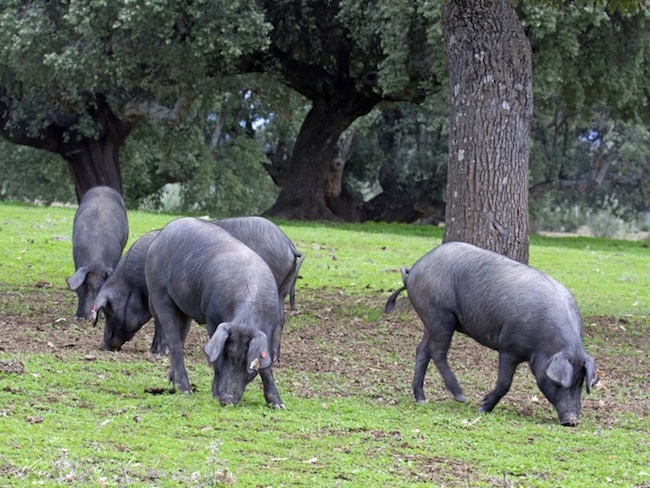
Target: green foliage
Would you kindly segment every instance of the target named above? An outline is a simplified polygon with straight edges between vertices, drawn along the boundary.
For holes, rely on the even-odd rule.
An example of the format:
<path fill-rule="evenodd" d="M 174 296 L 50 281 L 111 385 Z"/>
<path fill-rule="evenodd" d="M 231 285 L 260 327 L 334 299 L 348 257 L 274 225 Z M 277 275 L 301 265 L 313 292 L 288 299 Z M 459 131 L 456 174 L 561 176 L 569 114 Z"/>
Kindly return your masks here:
<path fill-rule="evenodd" d="M 0 8 L 0 86 L 11 107 L 10 120 L 13 125 L 29 124 L 33 136 L 63 114 L 73 114 L 79 118 L 74 128 L 82 135 L 93 136 L 95 129 L 90 114 L 94 107 L 93 98 L 103 93 L 115 113 L 122 115 L 129 103 L 149 101 L 174 105 L 180 97 L 194 98 L 209 84 L 212 77 L 230 72 L 240 56 L 266 47 L 268 26 L 253 2 L 245 0 L 221 1 L 200 0 L 188 4 L 167 0 L 153 0 L 146 2 L 24 2 L 16 0 L 7 0 Z"/>
<path fill-rule="evenodd" d="M 560 199 L 552 199 L 548 194 L 532 202 L 529 208 L 530 224 L 531 232 L 549 231 L 560 232 L 575 232 L 581 225 L 585 225 L 587 222 L 586 218 L 578 203 L 565 200 L 563 201 L 557 201 Z M 578 200 L 573 198 L 569 200 Z"/>
<path fill-rule="evenodd" d="M 644 124 L 618 120 L 647 114 L 645 71 L 649 54 L 647 28 L 636 37 L 636 29 L 647 23 L 647 13 L 613 13 L 599 6 L 580 4 L 558 9 L 540 2 L 516 4 L 533 48 L 535 103 L 530 161 L 530 186 L 545 182 L 556 185 L 552 193 L 535 197 L 530 201 L 531 219 L 539 230 L 573 230 L 587 222 L 587 215 L 598 212 L 605 196 L 614 196 L 620 203 L 621 217 L 630 222 L 648 210 L 650 196 L 648 185 L 647 129 Z M 420 182 L 429 181 L 423 189 L 438 198 L 435 188 L 442 189 L 446 178 L 448 108 L 444 94 L 429 94 L 426 102 L 417 106 L 381 107 L 381 114 L 374 114 L 355 124 L 357 130 L 350 159 L 345 169 L 344 182 L 359 201 L 377 191 L 376 182 L 380 177 L 406 191 L 416 191 Z M 608 166 L 603 180 L 595 180 L 606 163 Z M 440 28 L 438 20 L 429 27 L 432 34 Z M 613 85 L 630 81 L 630 85 L 620 89 Z M 439 77 L 446 76 L 444 70 L 438 70 Z M 610 61 L 621 69 L 611 69 Z M 581 208 L 579 217 L 572 209 Z"/>
<path fill-rule="evenodd" d="M 275 165 L 287 171 L 289 159 L 293 151 L 294 144 L 304 119 L 311 107 L 310 102 L 296 92 L 285 87 L 277 80 L 270 76 L 266 76 L 252 91 L 252 104 L 256 110 L 255 138 L 259 141 L 266 156 Z"/>
<path fill-rule="evenodd" d="M 620 203 L 620 215 L 630 222 L 648 210 L 649 192 L 647 184 L 648 160 L 646 152 L 648 135 L 647 127 L 638 121 L 647 119 L 649 99 L 647 79 L 650 54 L 650 16 L 647 10 L 606 9 L 601 5 L 585 3 L 568 4 L 558 9 L 540 2 L 531 3 L 519 2 L 518 11 L 533 50 L 535 109 L 530 160 L 530 184 L 548 183 L 552 189 L 548 198 L 542 196 L 538 202 L 531 201 L 531 218 L 537 219 L 540 214 L 538 208 L 548 202 L 547 215 L 559 214 L 551 209 L 579 206 L 587 213 L 597 213 L 605 197 L 615 197 Z"/>
<path fill-rule="evenodd" d="M 424 94 L 439 83 L 432 76 L 431 68 L 442 51 L 435 51 L 428 38 L 432 24 L 436 22 L 438 8 L 424 1 L 410 2 L 392 2 L 340 1 L 328 2 L 297 0 L 263 1 L 267 19 L 274 27 L 270 34 L 272 51 L 281 54 L 264 69 L 271 73 L 278 73 L 283 82 L 314 101 L 335 100 L 339 103 L 351 94 L 335 92 L 352 81 L 354 85 L 347 88 L 366 94 L 380 92 L 388 100 L 421 100 Z M 306 72 L 300 71 L 308 66 Z"/>
<path fill-rule="evenodd" d="M 11 100 L 14 125 L 29 121 L 33 134 L 61 115 L 82 115 L 74 127 L 84 135 L 96 130 L 87 117 L 95 93 L 105 93 L 119 116 L 136 102 L 156 100 L 171 106 L 181 97 L 200 98 L 190 109 L 181 132 L 152 125 L 135 128 L 121 156 L 125 196 L 129 208 L 159 209 L 165 183 L 181 184 L 184 209 L 217 214 L 255 213 L 268 206 L 277 193 L 259 166 L 266 156 L 284 170 L 310 102 L 279 85 L 292 77 L 273 62 L 271 76 L 223 77 L 262 54 L 270 40 L 302 63 L 312 63 L 328 75 L 316 85 L 331 88 L 335 80 L 348 77 L 389 98 L 399 98 L 400 90 L 413 99 L 430 92 L 424 104 L 388 106 L 356 123 L 354 143 L 344 174 L 345 185 L 358 201 L 367 200 L 389 182 L 401 191 L 421 191 L 442 198 L 445 177 L 447 128 L 446 67 L 438 7 L 430 2 L 316 2 L 285 0 L 277 2 L 193 2 L 187 5 L 165 0 L 146 2 L 24 2 L 8 0 L 0 7 L 0 83 L 3 99 Z M 600 3 L 578 2 L 557 7 L 543 2 L 517 2 L 517 9 L 533 48 L 535 109 L 530 168 L 530 186 L 541 182 L 576 181 L 599 169 L 598 160 L 611 163 L 602 183 L 569 193 L 560 190 L 531 203 L 531 218 L 552 228 L 576 226 L 566 208 L 576 206 L 595 214 L 606 195 L 617 198 L 621 209 L 619 216 L 629 221 L 648 211 L 650 196 L 648 154 L 650 139 L 647 127 L 634 119 L 647 117 L 650 40 L 647 10 L 605 9 Z M 0 145 L 1 198 L 56 200 L 74 199 L 70 184 L 65 182 L 65 166 L 54 158 Z M 378 87 L 362 76 L 377 72 Z M 262 149 L 254 147 L 246 138 L 258 140 Z M 351 63 L 345 69 L 340 62 L 348 57 Z M 269 19 L 260 14 L 263 3 Z"/>
<path fill-rule="evenodd" d="M 270 178 L 259 163 L 265 159 L 260 147 L 254 140 L 244 136 L 240 136 L 218 148 L 214 155 L 215 161 L 211 166 L 202 165 L 183 189 L 183 207 L 187 210 L 203 212 L 207 211 L 220 216 L 229 216 L 247 214 L 259 214 L 272 205 L 277 195 L 277 190 Z"/>
<path fill-rule="evenodd" d="M 0 192 L 0 200 L 18 200 L 33 201 L 38 200 L 44 203 L 49 204 L 55 201 L 62 202 L 69 202 L 76 201 L 75 190 L 66 166 L 60 156 L 31 148 L 12 144 L 0 138 Z"/>
<path fill-rule="evenodd" d="M 630 13 L 608 11 L 601 6 L 585 4 L 569 4 L 560 9 L 539 3 L 521 2 L 518 6 L 520 17 L 531 43 L 534 55 L 535 99 L 536 110 L 541 108 L 547 112 L 549 107 L 560 108 L 567 116 L 584 115 L 589 117 L 594 107 L 602 104 L 608 107 L 615 118 L 631 119 L 647 115 L 648 98 L 650 94 L 646 81 L 648 73 L 648 58 L 650 54 L 650 15 L 646 10 Z"/>
<path fill-rule="evenodd" d="M 600 237 L 606 237 L 611 238 L 616 236 L 624 227 L 624 221 L 618 217 L 610 210 L 601 210 L 591 217 L 590 226 L 595 236 Z"/>
<path fill-rule="evenodd" d="M 278 191 L 261 165 L 266 159 L 261 142 L 271 134 L 286 138 L 285 131 L 290 131 L 295 127 L 287 127 L 283 114 L 269 113 L 268 102 L 255 93 L 259 88 L 255 79 L 243 78 L 229 82 L 228 87 L 234 89 L 194 107 L 193 114 L 182 132 L 169 128 L 151 125 L 138 128 L 126 144 L 123 159 L 125 190 L 128 208 L 180 210 L 217 215 L 256 214 L 271 206 Z M 165 184 L 176 184 L 179 200 L 176 208 L 164 207 L 163 198 Z M 270 83 L 269 96 L 282 98 L 282 90 Z M 259 121 L 265 122 L 258 134 L 252 126 Z"/>
<path fill-rule="evenodd" d="M 446 167 L 448 156 L 448 105 L 442 95 L 431 95 L 420 105 L 401 103 L 382 108 L 377 112 L 358 121 L 355 125 L 356 130 L 349 159 L 345 169 L 345 184 L 359 192 L 378 183 L 386 187 L 391 186 L 406 194 L 414 194 L 420 192 L 432 198 L 442 199 L 442 192 L 433 188 L 444 188 L 446 184 Z"/>

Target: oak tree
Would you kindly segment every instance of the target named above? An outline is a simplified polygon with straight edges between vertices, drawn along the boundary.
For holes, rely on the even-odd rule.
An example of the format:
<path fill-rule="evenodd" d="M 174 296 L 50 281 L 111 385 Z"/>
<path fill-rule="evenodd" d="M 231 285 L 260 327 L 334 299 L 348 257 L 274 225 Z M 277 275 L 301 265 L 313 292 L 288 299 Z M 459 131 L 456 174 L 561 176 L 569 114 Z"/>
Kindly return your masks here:
<path fill-rule="evenodd" d="M 31 146 L 59 154 L 68 164 L 79 198 L 91 187 L 104 184 L 122 191 L 119 151 L 134 127 L 143 120 L 154 119 L 169 124 L 182 125 L 183 115 L 195 98 L 210 90 L 214 78 L 234 71 L 234 63 L 243 55 L 266 48 L 268 26 L 252 1 L 243 0 L 197 0 L 189 3 L 161 0 L 143 2 L 51 2 L 7 0 L 0 3 L 0 135 L 12 142 Z"/>

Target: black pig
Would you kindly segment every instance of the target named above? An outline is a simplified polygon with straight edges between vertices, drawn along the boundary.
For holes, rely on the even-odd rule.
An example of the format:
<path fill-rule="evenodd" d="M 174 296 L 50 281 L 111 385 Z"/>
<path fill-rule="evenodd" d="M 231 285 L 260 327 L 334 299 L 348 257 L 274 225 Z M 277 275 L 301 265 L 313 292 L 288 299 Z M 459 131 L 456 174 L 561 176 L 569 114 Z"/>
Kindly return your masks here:
<path fill-rule="evenodd" d="M 144 264 L 147 250 L 158 230 L 154 230 L 140 237 L 122 258 L 98 294 L 95 304 L 95 311 L 104 310 L 106 319 L 102 349 L 119 350 L 124 343 L 132 339 L 134 335 L 151 317 L 148 307 L 148 294 L 144 274 Z M 295 299 L 295 283 L 304 255 L 296 249 L 290 240 L 279 227 L 269 220 L 261 217 L 235 217 L 212 222 L 223 228 L 258 254 L 269 266 L 274 276 L 278 289 L 279 299 L 282 304 L 288 292 L 290 295 L 290 302 L 293 310 Z M 164 353 L 166 346 L 159 326 L 156 324 L 154 337 L 151 347 L 153 353 Z M 275 338 L 280 338 L 280 331 Z M 279 350 L 279 343 L 275 348 Z"/>
<path fill-rule="evenodd" d="M 412 305 L 425 325 L 423 338 L 417 346 L 415 371 L 412 386 L 417 403 L 424 403 L 423 382 L 430 359 L 434 361 L 443 378 L 446 387 L 458 401 L 465 401 L 465 396 L 447 362 L 447 354 L 454 331 L 462 332 L 482 344 L 499 352 L 498 376 L 495 389 L 484 397 L 480 412 L 490 412 L 510 388 L 516 367 L 522 362 L 528 362 L 540 389 L 555 408 L 563 425 L 577 425 L 581 409 L 581 390 L 584 382 L 588 393 L 598 379 L 594 359 L 583 350 L 581 317 L 575 300 L 564 286 L 542 272 L 493 252 L 460 242 L 449 242 L 438 247 L 421 258 L 410 270 L 402 268 L 404 286 L 392 294 L 385 305 L 388 313 L 394 306 L 397 295 L 406 288 Z"/>
<path fill-rule="evenodd" d="M 73 225 L 73 256 L 76 272 L 67 281 L 69 288 L 77 293 L 79 299 L 76 318 L 89 320 L 92 316 L 92 307 L 98 292 L 119 261 L 128 238 L 128 224 L 126 212 L 122 197 L 116 190 L 105 186 L 98 186 L 85 193 L 76 212 Z"/>
<path fill-rule="evenodd" d="M 107 350 L 119 350 L 124 343 L 132 339 L 135 334 L 151 317 L 148 302 L 148 292 L 146 284 L 144 270 L 146 254 L 149 246 L 160 230 L 153 230 L 140 237 L 121 258 L 112 274 L 107 279 L 97 296 L 94 307 L 95 314 L 103 309 L 106 319 L 103 342 L 101 348 Z"/>
<path fill-rule="evenodd" d="M 262 378 L 265 398 L 268 404 L 276 408 L 283 408 L 273 377 L 271 366 L 275 352 L 272 347 L 274 334 L 278 331 L 282 316 L 276 283 L 269 267 L 257 254 L 223 229 L 199 219 L 181 218 L 170 223 L 162 229 L 150 245 L 145 262 L 145 275 L 149 296 L 150 310 L 162 329 L 170 352 L 170 380 L 185 393 L 192 392 L 183 358 L 183 344 L 189 330 L 191 319 L 206 325 L 211 338 L 204 348 L 209 361 L 214 367 L 212 394 L 223 404 L 238 404 L 247 384 L 259 373 Z"/>

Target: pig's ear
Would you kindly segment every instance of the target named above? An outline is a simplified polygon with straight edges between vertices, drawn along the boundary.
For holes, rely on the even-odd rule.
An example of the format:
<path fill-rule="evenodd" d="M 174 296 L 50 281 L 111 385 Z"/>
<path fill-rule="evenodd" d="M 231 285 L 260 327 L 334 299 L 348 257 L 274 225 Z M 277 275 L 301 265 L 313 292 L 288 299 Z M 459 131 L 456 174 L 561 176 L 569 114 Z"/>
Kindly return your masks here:
<path fill-rule="evenodd" d="M 209 364 L 216 362 L 223 350 L 230 333 L 230 328 L 228 323 L 222 323 L 217 328 L 212 337 L 204 347 L 204 351 L 208 359 Z"/>
<path fill-rule="evenodd" d="M 69 278 L 67 280 L 68 285 L 70 289 L 74 291 L 82 285 L 85 280 L 89 270 L 87 266 L 82 266 Z"/>
<path fill-rule="evenodd" d="M 552 356 L 551 360 L 546 370 L 546 375 L 554 382 L 566 388 L 570 388 L 573 382 L 573 374 L 574 376 L 573 366 L 562 352 L 558 352 Z"/>
<path fill-rule="evenodd" d="M 268 347 L 268 336 L 264 333 L 258 330 L 249 343 L 247 362 L 248 368 L 248 372 L 251 373 L 271 366 L 271 356 Z"/>
<path fill-rule="evenodd" d="M 106 293 L 100 292 L 95 300 L 92 311 L 92 316 L 93 326 L 96 326 L 98 319 L 99 319 L 100 311 L 105 308 L 108 302 L 109 298 Z"/>
<path fill-rule="evenodd" d="M 599 379 L 594 359 L 590 356 L 586 354 L 585 361 L 585 367 L 586 371 L 585 384 L 587 393 L 589 394 L 593 386 L 598 383 Z"/>

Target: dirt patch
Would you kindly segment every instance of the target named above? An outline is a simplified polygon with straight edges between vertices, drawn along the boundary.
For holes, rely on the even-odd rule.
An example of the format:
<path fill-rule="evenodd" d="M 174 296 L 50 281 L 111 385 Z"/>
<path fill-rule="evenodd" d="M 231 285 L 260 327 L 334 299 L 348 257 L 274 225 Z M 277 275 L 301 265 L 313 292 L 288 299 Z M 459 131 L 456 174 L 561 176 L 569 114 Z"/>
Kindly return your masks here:
<path fill-rule="evenodd" d="M 377 403 L 395 404 L 410 395 L 415 348 L 422 335 L 422 326 L 416 314 L 402 301 L 399 312 L 386 316 L 380 314 L 389 293 L 350 297 L 342 292 L 323 293 L 301 292 L 298 298 L 298 310 L 288 314 L 282 341 L 282 356 L 275 369 L 277 377 L 281 377 L 283 369 L 292 371 L 290 384 L 284 386 L 297 396 L 325 398 L 363 396 Z M 0 313 L 0 356 L 0 374 L 20 374 L 20 359 L 24 354 L 50 353 L 62 358 L 68 355 L 89 359 L 118 357 L 120 361 L 157 360 L 149 351 L 153 333 L 153 323 L 148 323 L 118 354 L 99 350 L 104 327 L 75 321 L 76 296 L 63 290 L 45 293 L 36 287 L 33 292 L 3 296 L 3 310 L 17 310 L 29 303 L 29 315 Z M 596 360 L 601 378 L 595 395 L 583 396 L 583 411 L 604 426 L 618 422 L 621 415 L 645 417 L 650 410 L 650 399 L 647 373 L 650 369 L 650 332 L 648 323 L 631 323 L 626 318 L 589 317 L 585 319 L 585 344 Z M 450 351 L 450 362 L 469 400 L 477 405 L 496 381 L 498 354 L 457 333 Z M 544 422 L 556 422 L 555 413 L 538 389 L 527 367 L 523 364 L 516 374 L 512 389 L 497 408 L 508 408 L 521 414 L 537 417 Z M 186 361 L 205 362 L 202 347 L 207 339 L 204 328 L 194 325 L 185 346 Z M 430 366 L 424 389 L 429 401 L 452 401 L 434 367 Z M 163 387 L 151 394 L 169 393 Z"/>

